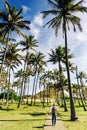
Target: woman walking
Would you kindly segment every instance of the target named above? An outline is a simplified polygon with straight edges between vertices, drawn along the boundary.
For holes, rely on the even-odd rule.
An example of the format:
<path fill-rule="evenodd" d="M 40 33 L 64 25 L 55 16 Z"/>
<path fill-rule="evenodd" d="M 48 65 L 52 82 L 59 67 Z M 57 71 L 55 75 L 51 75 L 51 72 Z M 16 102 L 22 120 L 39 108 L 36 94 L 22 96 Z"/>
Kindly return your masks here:
<path fill-rule="evenodd" d="M 56 119 L 57 109 L 54 103 L 53 103 L 50 109 L 50 112 L 52 116 L 52 125 L 55 125 L 56 123 Z"/>

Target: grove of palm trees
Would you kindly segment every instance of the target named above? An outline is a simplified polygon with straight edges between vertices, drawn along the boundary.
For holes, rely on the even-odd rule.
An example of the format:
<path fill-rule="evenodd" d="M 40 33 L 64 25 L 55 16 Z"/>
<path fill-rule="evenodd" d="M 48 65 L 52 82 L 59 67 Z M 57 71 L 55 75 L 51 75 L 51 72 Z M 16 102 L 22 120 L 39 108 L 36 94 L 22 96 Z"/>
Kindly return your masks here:
<path fill-rule="evenodd" d="M 86 72 L 80 71 L 79 72 L 78 65 L 73 64 L 71 59 L 75 59 L 74 55 L 69 47 L 68 37 L 68 33 L 73 29 L 73 34 L 78 30 L 80 33 L 83 29 L 83 26 L 81 24 L 81 19 L 77 13 L 87 13 L 87 8 L 84 4 L 83 0 L 78 1 L 74 0 L 47 0 L 49 8 L 39 11 L 40 15 L 42 15 L 45 22 L 43 26 L 43 30 L 50 28 L 54 30 L 54 34 L 58 39 L 60 30 L 62 30 L 61 35 L 64 43 L 61 45 L 58 44 L 56 48 L 50 48 L 50 52 L 47 52 L 48 56 L 44 52 L 38 50 L 40 44 L 38 40 L 31 32 L 31 27 L 32 21 L 23 16 L 23 8 L 19 9 L 16 5 L 12 6 L 7 0 L 4 1 L 4 9 L 0 9 L 0 110 L 2 113 L 1 115 L 2 117 L 0 121 L 1 123 L 8 119 L 2 115 L 6 114 L 9 119 L 7 122 L 12 120 L 17 121 L 23 121 L 22 127 L 26 130 L 27 130 L 30 126 L 31 130 L 35 129 L 36 130 L 40 128 L 43 130 L 44 128 L 45 118 L 46 120 L 49 110 L 49 108 L 52 102 L 55 102 L 58 109 L 58 113 L 62 118 L 63 120 L 67 120 L 63 113 L 68 117 L 67 121 L 81 121 L 78 110 L 82 112 L 81 114 L 86 113 L 87 109 L 87 83 L 86 85 L 87 80 L 87 76 Z M 12 129 L 12 126 L 8 127 L 8 126 L 2 124 L 1 129 L 5 130 Z M 22 128 L 16 125 L 12 130 L 20 129 L 22 130 Z M 71 130 L 70 126 L 68 127 L 69 124 L 65 122 L 67 130 Z M 37 127 L 33 126 L 35 124 L 31 123 L 37 119 Z M 49 70 L 49 63 L 55 68 Z M 38 123 L 38 120 L 44 121 L 41 124 Z M 15 115 L 12 119 L 11 111 Z M 71 79 L 73 74 L 74 80 Z M 27 123 L 23 122 L 27 119 Z M 83 129 L 81 130 L 85 130 L 85 124 Z M 41 118 L 44 120 L 39 119 L 41 114 Z M 75 130 L 79 128 L 77 126 Z M 54 43 L 55 45 L 55 40 Z"/>

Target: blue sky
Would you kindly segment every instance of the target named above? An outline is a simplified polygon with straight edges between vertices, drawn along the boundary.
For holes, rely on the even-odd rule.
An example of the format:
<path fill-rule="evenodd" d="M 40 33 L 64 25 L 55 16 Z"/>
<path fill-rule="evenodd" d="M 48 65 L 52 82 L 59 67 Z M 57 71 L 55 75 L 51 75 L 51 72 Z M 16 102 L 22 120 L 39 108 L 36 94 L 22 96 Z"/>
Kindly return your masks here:
<path fill-rule="evenodd" d="M 30 24 L 31 30 L 29 33 L 30 35 L 30 33 L 35 36 L 39 43 L 38 51 L 39 51 L 43 52 L 46 56 L 46 59 L 48 59 L 48 53 L 49 53 L 51 48 L 54 49 L 59 45 L 65 46 L 64 45 L 64 38 L 63 40 L 61 29 L 59 32 L 58 37 L 55 37 L 55 35 L 54 30 L 46 28 L 43 28 L 43 26 L 47 20 L 43 20 L 42 15 L 41 16 L 40 12 L 49 8 L 47 1 L 48 0 L 8 0 L 9 4 L 13 6 L 14 5 L 16 5 L 18 9 L 22 8 L 23 6 L 24 10 L 24 14 L 23 12 L 24 19 L 27 19 L 31 21 L 31 26 Z M 85 71 L 83 72 L 87 73 L 87 14 L 77 14 L 79 15 L 81 19 L 81 23 L 83 28 L 83 32 L 79 32 L 78 30 L 75 34 L 72 30 L 68 33 L 68 46 L 71 50 L 71 53 L 73 53 L 74 57 L 72 60 L 72 61 L 76 67 L 77 64 L 79 71 Z M 0 8 L 2 8 L 4 7 L 3 2 L 5 0 L 0 0 Z M 50 63 L 49 62 L 48 69 L 52 69 L 54 66 Z M 18 40 L 22 39 L 17 36 L 16 35 L 16 39 Z M 85 0 L 86 2 L 84 5 L 87 6 L 87 2 L 87 0 Z M 57 65 L 56 66 L 57 68 Z"/>

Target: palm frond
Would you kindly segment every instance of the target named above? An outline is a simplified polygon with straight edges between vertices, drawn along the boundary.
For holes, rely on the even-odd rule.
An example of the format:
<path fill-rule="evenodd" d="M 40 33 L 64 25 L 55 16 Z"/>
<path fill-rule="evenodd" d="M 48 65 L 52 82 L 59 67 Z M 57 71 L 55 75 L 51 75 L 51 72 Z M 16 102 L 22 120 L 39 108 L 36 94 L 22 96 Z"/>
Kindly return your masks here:
<path fill-rule="evenodd" d="M 48 2 L 53 8 L 57 8 L 58 7 L 57 2 L 58 1 L 53 2 L 52 0 L 48 0 Z"/>

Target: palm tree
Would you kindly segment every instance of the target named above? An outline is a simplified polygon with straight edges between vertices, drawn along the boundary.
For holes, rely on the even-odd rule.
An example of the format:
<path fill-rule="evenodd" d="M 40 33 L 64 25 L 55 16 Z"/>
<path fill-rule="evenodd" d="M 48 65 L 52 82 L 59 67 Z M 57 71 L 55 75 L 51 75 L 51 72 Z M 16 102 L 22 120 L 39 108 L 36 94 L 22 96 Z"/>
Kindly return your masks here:
<path fill-rule="evenodd" d="M 59 75 L 59 71 L 56 67 L 54 70 L 53 68 L 53 76 L 52 76 L 54 83 L 55 95 L 58 106 L 59 104 L 60 106 L 59 99 L 58 93 L 59 95 L 58 91 L 59 92 L 61 88 L 60 87 L 62 86 L 58 85 L 58 83 L 60 78 Z"/>
<path fill-rule="evenodd" d="M 10 79 L 11 71 L 12 70 L 14 74 L 14 68 L 15 68 L 20 64 L 18 63 L 22 63 L 20 61 L 21 55 L 19 53 L 20 49 L 17 49 L 18 45 L 19 44 L 13 43 L 13 44 L 9 44 L 6 55 L 5 62 L 6 63 L 4 63 L 7 68 L 8 76 L 9 77 L 8 80 L 8 85 L 9 83 L 8 88 L 7 100 L 7 104 L 8 104 L 9 92 Z M 2 55 L 0 55 L 1 59 L 3 58 L 3 53 L 4 55 L 5 47 L 4 50 L 2 53 Z M 13 77 L 14 77 L 14 76 L 13 75 Z"/>
<path fill-rule="evenodd" d="M 34 47 L 35 47 L 39 46 L 37 45 L 38 41 L 36 40 L 34 36 L 30 35 L 29 36 L 25 36 L 25 37 L 24 41 L 20 41 L 19 44 L 23 46 L 22 52 L 23 51 L 27 52 L 26 53 L 24 57 L 24 72 L 27 72 L 28 65 L 29 59 L 28 60 L 29 57 L 28 56 L 30 52 L 29 53 L 30 49 L 35 51 Z M 24 91 L 23 93 L 25 93 L 25 90 L 26 86 L 24 85 L 27 84 L 23 81 L 25 81 L 24 77 L 26 76 L 23 76 L 23 80 L 21 80 L 25 83 L 24 84 L 22 83 L 24 86 L 22 87 L 22 91 Z M 21 100 L 22 100 L 22 99 L 21 98 Z"/>
<path fill-rule="evenodd" d="M 45 94 L 46 82 L 47 74 L 44 72 L 40 78 L 41 84 L 42 87 L 43 85 L 43 91 L 42 98 L 43 108 L 45 108 L 45 103 L 44 105 L 45 101 Z"/>
<path fill-rule="evenodd" d="M 67 42 L 67 27 L 69 31 L 70 30 L 69 23 L 69 21 L 72 25 L 75 32 L 76 30 L 76 26 L 78 27 L 81 32 L 82 30 L 82 28 L 80 22 L 80 18 L 74 15 L 72 15 L 72 13 L 77 12 L 87 12 L 87 7 L 82 6 L 83 0 L 82 0 L 78 2 L 71 0 L 48 0 L 48 2 L 52 7 L 52 9 L 50 10 L 40 12 L 44 14 L 43 15 L 44 19 L 45 17 L 51 14 L 52 15 L 54 15 L 54 17 L 45 24 L 44 27 L 47 25 L 49 26 L 47 27 L 51 27 L 56 30 L 55 31 L 56 36 L 57 36 L 59 28 L 62 27 L 64 35 L 65 41 L 65 46 L 66 62 L 66 67 L 67 71 L 68 83 L 70 98 L 71 118 L 72 121 L 77 119 L 74 105 L 72 93 L 71 86 L 70 76 L 69 69 L 68 61 L 67 50 L 68 47 Z"/>
<path fill-rule="evenodd" d="M 72 84 L 73 92 L 75 95 L 78 102 L 79 106 L 81 106 L 80 102 L 80 98 L 78 90 L 78 87 L 81 87 L 77 85 L 79 84 Z"/>
<path fill-rule="evenodd" d="M 22 79 L 23 81 L 24 71 L 22 69 L 18 70 L 15 74 L 15 77 L 18 78 L 19 78 L 21 86 L 20 84 L 20 95 L 18 105 L 17 107 L 20 108 L 22 102 L 23 90 L 23 89 L 22 85 L 23 87 L 22 83 L 23 83 Z"/>
<path fill-rule="evenodd" d="M 80 82 L 82 87 L 83 87 L 83 83 L 82 78 L 85 76 L 83 72 L 80 72 L 78 75 L 78 70 L 76 65 L 76 75 L 78 88 L 81 101 L 83 109 L 85 110 L 83 111 L 87 111 L 84 103 L 82 95 L 83 93 L 82 94 L 79 82 L 79 78 L 80 78 Z"/>
<path fill-rule="evenodd" d="M 6 49 L 4 54 L 4 58 L 3 59 L 1 69 L 2 67 L 5 59 L 8 43 L 8 41 L 10 37 L 14 31 L 18 33 L 17 34 L 20 36 L 21 34 L 24 38 L 25 36 L 21 30 L 19 29 L 25 29 L 29 30 L 30 28 L 29 27 L 30 21 L 26 20 L 23 19 L 22 15 L 23 9 L 18 10 L 16 7 L 16 6 L 11 7 L 7 1 L 5 0 L 5 5 L 6 11 L 0 10 L 0 19 L 1 17 L 0 24 L 0 35 L 4 38 L 2 39 L 7 38 L 8 39 L 6 43 Z M 2 69 L 1 70 L 2 72 Z"/>
<path fill-rule="evenodd" d="M 65 63 L 65 51 L 64 50 L 66 49 L 60 46 L 58 46 L 55 50 L 55 51 L 51 49 L 52 53 L 53 54 L 49 54 L 50 56 L 49 61 L 53 62 L 53 64 L 58 63 L 59 68 L 59 72 L 60 84 L 63 97 L 64 101 L 64 111 L 68 111 L 66 105 L 66 103 L 64 95 L 64 91 L 62 81 L 62 76 L 63 74 L 62 69 L 61 62 L 64 63 Z"/>
<path fill-rule="evenodd" d="M 50 101 L 50 88 L 51 90 L 50 84 L 53 79 L 53 72 L 51 70 L 47 70 L 49 71 L 46 71 L 47 81 L 47 106 L 48 104 L 48 96 L 49 98 L 49 103 Z"/>
<path fill-rule="evenodd" d="M 29 59 L 29 57 L 28 57 L 30 49 L 35 51 L 34 47 L 35 47 L 39 46 L 37 45 L 38 41 L 36 40 L 34 36 L 30 35 L 31 36 L 26 36 L 24 41 L 20 41 L 19 44 L 23 46 L 23 47 L 22 51 L 26 51 L 26 53 L 24 59 L 24 71 L 26 71 L 28 65 Z M 28 60 L 28 61 L 27 62 L 27 60 Z"/>
<path fill-rule="evenodd" d="M 35 97 L 34 94 L 35 96 L 36 94 L 37 86 L 38 81 L 40 73 L 42 70 L 43 66 L 46 66 L 46 62 L 44 60 L 45 56 L 42 54 L 44 53 L 38 52 L 36 54 L 32 55 L 30 60 L 29 61 L 29 65 L 31 62 L 34 66 L 34 75 L 35 77 L 34 78 L 33 87 L 31 99 L 31 104 L 32 106 L 33 97 L 33 95 L 34 97 L 34 105 L 35 103 L 36 96 Z M 33 93 L 35 92 L 35 94 Z"/>

